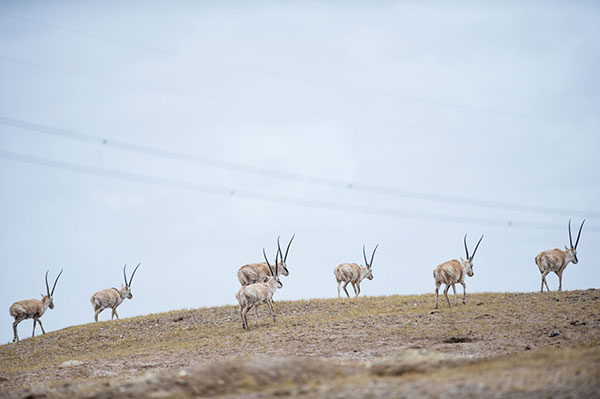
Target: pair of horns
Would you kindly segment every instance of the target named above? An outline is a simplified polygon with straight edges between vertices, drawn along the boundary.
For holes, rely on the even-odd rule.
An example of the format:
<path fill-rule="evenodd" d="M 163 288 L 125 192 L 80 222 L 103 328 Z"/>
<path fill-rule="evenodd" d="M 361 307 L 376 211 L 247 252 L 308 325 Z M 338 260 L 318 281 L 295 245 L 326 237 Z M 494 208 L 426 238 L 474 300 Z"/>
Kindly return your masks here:
<path fill-rule="evenodd" d="M 45 276 L 45 280 L 47 291 L 48 296 L 51 297 L 53 296 L 57 282 L 63 271 L 63 269 L 62 268 L 56 279 L 53 286 L 52 290 L 50 292 L 48 281 L 48 275 L 49 271 L 46 272 Z"/>
<path fill-rule="evenodd" d="M 472 260 L 473 259 L 481 241 L 483 240 L 484 235 L 482 235 L 478 242 L 472 255 L 470 256 L 469 257 L 469 253 L 466 240 L 467 236 L 467 234 L 465 234 L 464 239 L 464 245 L 466 253 L 466 256 L 468 260 Z"/>
<path fill-rule="evenodd" d="M 275 272 L 273 272 L 273 270 L 270 264 L 266 255 L 265 249 L 263 246 L 263 252 L 264 258 L 266 262 L 272 277 L 277 277 L 278 273 L 278 258 L 281 252 L 279 248 L 278 249 L 276 253 L 275 264 Z"/>
<path fill-rule="evenodd" d="M 141 261 L 135 268 L 128 282 L 126 274 L 126 267 L 127 265 L 125 264 L 123 269 L 124 279 L 126 287 L 130 287 L 134 275 L 141 264 Z"/>
<path fill-rule="evenodd" d="M 288 244 L 286 249 L 285 256 L 283 256 L 280 245 L 280 238 L 279 235 L 277 241 L 278 247 L 278 254 L 281 258 L 282 259 L 282 263 L 285 264 L 286 262 L 290 247 L 292 242 L 295 237 L 295 233 L 290 240 Z"/>
<path fill-rule="evenodd" d="M 569 220 L 568 227 L 569 232 L 570 246 L 572 249 L 576 249 L 579 241 L 582 229 L 583 226 L 586 220 L 587 219 L 584 219 L 580 226 L 575 244 L 576 245 L 573 245 L 571 233 L 571 220 Z"/>
<path fill-rule="evenodd" d="M 371 268 L 375 253 L 377 249 L 379 244 L 377 244 L 373 251 L 371 258 L 371 262 L 368 262 L 367 259 L 365 249 L 365 245 L 363 245 L 363 254 L 364 258 L 367 268 Z"/>

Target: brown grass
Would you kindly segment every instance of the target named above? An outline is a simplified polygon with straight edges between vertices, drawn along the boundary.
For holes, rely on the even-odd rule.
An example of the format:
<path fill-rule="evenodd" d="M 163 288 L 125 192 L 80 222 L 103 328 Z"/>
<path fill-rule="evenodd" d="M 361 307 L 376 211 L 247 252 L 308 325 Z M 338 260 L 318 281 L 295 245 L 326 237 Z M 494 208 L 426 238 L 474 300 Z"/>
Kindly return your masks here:
<path fill-rule="evenodd" d="M 386 380 L 392 377 L 374 377 L 373 371 L 365 372 L 368 366 L 385 358 L 394 358 L 410 349 L 425 349 L 433 354 L 468 360 L 464 363 L 441 361 L 454 367 L 438 373 L 462 373 L 471 376 L 480 372 L 482 379 L 493 378 L 492 370 L 512 373 L 512 369 L 502 362 L 515 354 L 522 369 L 531 371 L 531 377 L 544 381 L 542 363 L 552 360 L 560 377 L 580 362 L 598 365 L 598 346 L 600 335 L 600 290 L 555 293 L 520 293 L 470 294 L 465 305 L 433 310 L 433 295 L 374 297 L 347 299 L 302 300 L 276 303 L 277 323 L 270 320 L 262 308 L 258 327 L 248 332 L 242 330 L 237 309 L 231 306 L 185 310 L 71 327 L 14 344 L 0 346 L 0 393 L 13 396 L 40 384 L 43 391 L 50 384 L 88 385 L 121 379 L 128 381 L 155 372 L 205 367 L 216 361 L 227 361 L 240 356 L 253 356 L 317 358 L 331 365 L 354 365 L 363 370 L 350 379 Z M 80 360 L 84 365 L 62 368 L 56 367 L 67 360 Z M 569 381 L 590 378 L 589 371 L 581 370 Z M 352 386 L 347 377 L 335 377 L 342 386 Z M 295 388 L 308 382 L 290 382 Z M 553 330 L 559 331 L 559 335 L 550 337 Z M 257 381 L 263 389 L 268 384 Z M 410 372 L 401 379 L 412 378 Z M 250 326 L 255 326 L 252 314 Z"/>

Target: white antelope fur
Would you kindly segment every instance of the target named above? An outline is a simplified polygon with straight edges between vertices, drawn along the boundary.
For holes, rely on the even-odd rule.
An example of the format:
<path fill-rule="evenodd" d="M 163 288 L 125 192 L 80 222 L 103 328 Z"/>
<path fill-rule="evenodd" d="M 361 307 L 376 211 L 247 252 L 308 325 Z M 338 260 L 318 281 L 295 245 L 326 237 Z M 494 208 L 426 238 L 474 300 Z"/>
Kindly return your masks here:
<path fill-rule="evenodd" d="M 254 306 L 256 315 L 255 326 L 258 326 L 258 314 L 257 309 L 259 305 L 266 303 L 269 308 L 274 322 L 276 319 L 272 304 L 272 299 L 273 295 L 277 289 L 282 288 L 283 285 L 279 279 L 277 272 L 279 251 L 277 252 L 275 262 L 275 272 L 271 267 L 267 259 L 263 248 L 263 254 L 270 273 L 263 282 L 258 282 L 241 287 L 236 293 L 235 296 L 240 306 L 239 310 L 243 329 L 249 330 L 247 318 L 247 313 Z"/>

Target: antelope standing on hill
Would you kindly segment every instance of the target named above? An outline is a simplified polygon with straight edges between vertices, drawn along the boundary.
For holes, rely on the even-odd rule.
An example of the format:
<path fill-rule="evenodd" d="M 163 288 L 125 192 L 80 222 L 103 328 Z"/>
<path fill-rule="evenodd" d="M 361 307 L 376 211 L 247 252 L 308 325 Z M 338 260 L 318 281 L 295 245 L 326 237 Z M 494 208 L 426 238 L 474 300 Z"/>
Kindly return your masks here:
<path fill-rule="evenodd" d="M 267 258 L 264 248 L 263 253 L 268 269 L 270 273 L 264 282 L 259 282 L 243 286 L 236 292 L 236 298 L 240 305 L 240 313 L 243 329 L 249 330 L 247 315 L 248 311 L 253 307 L 256 309 L 261 304 L 266 303 L 269 308 L 274 322 L 276 319 L 272 304 L 272 299 L 274 292 L 278 289 L 283 287 L 278 275 L 278 257 L 280 254 L 280 250 L 277 251 L 275 261 L 275 270 L 274 272 Z M 258 327 L 258 313 L 256 313 L 255 327 Z"/>
<path fill-rule="evenodd" d="M 35 335 L 36 322 L 40 325 L 43 335 L 45 332 L 40 318 L 48 308 L 54 309 L 53 295 L 57 282 L 63 271 L 61 270 L 54 283 L 52 290 L 49 289 L 48 280 L 48 270 L 45 276 L 46 289 L 47 287 L 46 295 L 40 294 L 43 299 L 33 299 L 18 301 L 12 304 L 9 309 L 9 313 L 15 320 L 13 323 L 13 327 L 14 335 L 13 342 L 18 342 L 19 338 L 17 332 L 17 327 L 20 322 L 26 319 L 33 319 L 33 328 L 32 337 L 36 336 Z"/>
<path fill-rule="evenodd" d="M 433 274 L 435 280 L 436 290 L 436 301 L 435 308 L 438 309 L 438 298 L 440 285 L 445 284 L 444 294 L 447 300 L 448 305 L 450 308 L 450 302 L 447 293 L 450 286 L 452 286 L 454 294 L 454 300 L 455 306 L 457 301 L 455 284 L 460 283 L 463 287 L 463 304 L 466 304 L 466 285 L 464 280 L 465 274 L 470 277 L 474 276 L 473 269 L 473 259 L 483 237 L 483 234 L 478 242 L 472 255 L 469 255 L 466 240 L 467 234 L 464 237 L 464 245 L 466 253 L 466 259 L 462 259 L 462 257 L 458 260 L 454 259 L 439 265 L 434 269 Z"/>
<path fill-rule="evenodd" d="M 575 245 L 573 245 L 570 225 L 572 220 L 569 220 L 568 227 L 570 243 L 570 248 L 565 246 L 565 250 L 557 249 L 544 251 L 538 254 L 535 259 L 535 262 L 538 267 L 541 274 L 541 292 L 543 292 L 544 284 L 545 284 L 548 291 L 550 291 L 546 281 L 546 277 L 550 272 L 554 272 L 559 277 L 559 284 L 558 291 L 562 291 L 562 273 L 570 262 L 574 264 L 578 263 L 577 253 L 576 251 L 585 219 L 584 219 L 579 229 Z"/>
<path fill-rule="evenodd" d="M 271 275 L 266 262 L 262 262 L 258 263 L 247 264 L 239 268 L 237 274 L 238 278 L 242 286 L 246 286 L 247 285 L 265 281 L 267 277 Z M 276 270 L 277 275 L 289 276 L 289 273 L 286 261 L 291 244 L 295 236 L 295 234 L 290 240 L 287 246 L 286 251 L 284 256 L 282 256 L 281 248 L 279 242 L 279 236 L 277 241 L 278 245 L 278 253 L 281 259 L 276 266 L 277 272 Z"/>
<path fill-rule="evenodd" d="M 376 249 L 378 248 L 378 244 L 377 244 L 371 256 L 371 262 L 368 262 L 365 251 L 365 247 L 363 244 L 363 255 L 366 266 L 362 266 L 355 263 L 343 263 L 338 265 L 334 270 L 334 274 L 337 282 L 338 298 L 340 298 L 340 284 L 344 283 L 343 288 L 347 296 L 350 297 L 346 288 L 349 283 L 351 283 L 355 293 L 356 298 L 360 293 L 360 282 L 366 278 L 370 280 L 373 280 L 372 264 Z"/>
<path fill-rule="evenodd" d="M 98 320 L 98 315 L 105 309 L 112 308 L 111 319 L 112 321 L 115 315 L 119 319 L 116 309 L 122 303 L 125 298 L 132 299 L 133 297 L 131 290 L 131 283 L 135 273 L 141 264 L 142 263 L 138 263 L 131 276 L 128 282 L 126 272 L 126 265 L 124 265 L 123 272 L 125 285 L 118 289 L 113 287 L 96 292 L 91 296 L 90 301 L 94 309 L 94 319 L 96 323 Z"/>

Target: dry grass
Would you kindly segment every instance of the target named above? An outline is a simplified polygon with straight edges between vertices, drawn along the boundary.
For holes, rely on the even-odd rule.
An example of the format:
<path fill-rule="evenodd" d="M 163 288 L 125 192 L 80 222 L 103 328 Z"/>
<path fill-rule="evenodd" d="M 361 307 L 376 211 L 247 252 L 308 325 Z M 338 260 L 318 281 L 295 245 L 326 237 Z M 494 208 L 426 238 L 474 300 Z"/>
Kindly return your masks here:
<path fill-rule="evenodd" d="M 389 377 L 374 377 L 374 371 L 364 372 L 367 365 L 391 356 L 391 361 L 406 350 L 423 348 L 436 355 L 438 359 L 450 357 L 469 360 L 465 363 L 444 360 L 436 363 L 446 370 L 427 377 L 432 380 L 445 373 L 473 376 L 481 374 L 482 379 L 513 372 L 512 363 L 527 371 L 518 375 L 544 380 L 542 363 L 551 361 L 560 377 L 579 364 L 593 364 L 598 371 L 598 346 L 600 335 L 600 290 L 541 293 L 470 294 L 467 304 L 433 311 L 433 295 L 374 297 L 347 299 L 304 300 L 276 303 L 277 323 L 269 319 L 265 309 L 261 309 L 259 327 L 249 332 L 243 331 L 236 308 L 231 306 L 179 311 L 71 327 L 14 344 L 0 346 L 0 394 L 14 396 L 39 383 L 43 391 L 50 384 L 75 386 L 101 384 L 117 377 L 125 382 L 143 376 L 149 371 L 190 369 L 241 356 L 255 356 L 316 358 L 330 365 L 356 365 L 362 370 L 351 377 L 335 377 L 342 387 L 351 386 L 353 382 L 390 386 Z M 67 360 L 80 360 L 82 365 L 63 368 L 56 367 Z M 589 371 L 581 370 L 568 381 L 590 378 Z M 290 381 L 295 388 L 309 383 Z M 421 374 L 414 383 L 418 392 Z M 412 379 L 411 375 L 403 375 L 401 379 Z M 258 382 L 260 386 L 266 389 L 266 382 Z M 253 328 L 254 315 L 248 320 Z M 432 365 L 426 362 L 422 372 Z M 560 335 L 550 336 L 556 329 Z M 523 387 L 530 386 L 525 378 Z"/>

